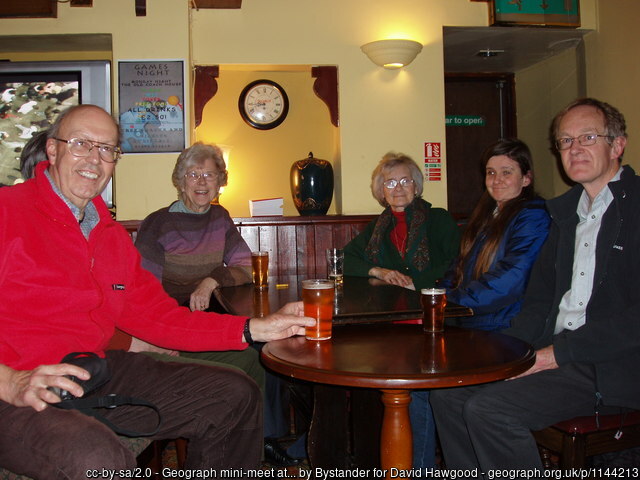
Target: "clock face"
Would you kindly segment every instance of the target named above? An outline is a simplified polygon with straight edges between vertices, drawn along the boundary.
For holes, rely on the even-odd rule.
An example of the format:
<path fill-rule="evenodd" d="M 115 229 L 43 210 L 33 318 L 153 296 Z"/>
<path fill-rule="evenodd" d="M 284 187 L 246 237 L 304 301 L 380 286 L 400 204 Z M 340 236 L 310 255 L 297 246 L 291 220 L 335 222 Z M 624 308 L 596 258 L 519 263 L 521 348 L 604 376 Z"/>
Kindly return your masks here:
<path fill-rule="evenodd" d="M 268 80 L 258 80 L 251 83 L 244 88 L 239 99 L 239 109 L 242 117 L 248 124 L 255 128 L 264 130 L 273 128 L 281 124 L 287 116 L 289 106 L 288 102 L 288 98 L 283 88 L 276 83 Z"/>

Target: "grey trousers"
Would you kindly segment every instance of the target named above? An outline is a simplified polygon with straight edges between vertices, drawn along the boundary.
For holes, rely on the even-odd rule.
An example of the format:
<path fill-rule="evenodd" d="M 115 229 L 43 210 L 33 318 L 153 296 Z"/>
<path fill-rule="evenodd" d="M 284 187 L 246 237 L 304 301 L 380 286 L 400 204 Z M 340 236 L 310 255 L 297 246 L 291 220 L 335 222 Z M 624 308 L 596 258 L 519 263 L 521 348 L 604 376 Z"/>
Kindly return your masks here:
<path fill-rule="evenodd" d="M 433 390 L 430 399 L 447 468 L 473 469 L 477 467 L 485 473 L 493 469 L 542 469 L 541 460 L 531 430 L 539 430 L 555 423 L 575 417 L 593 415 L 596 401 L 595 375 L 593 369 L 588 365 L 570 364 L 559 368 L 541 372 L 518 379 L 470 387 Z M 604 414 L 619 412 L 619 408 L 602 406 L 599 411 Z"/>
<path fill-rule="evenodd" d="M 171 439 L 181 437 L 189 439 L 189 449 L 185 467 L 191 469 L 258 468 L 262 450 L 262 417 L 261 394 L 255 382 L 238 370 L 219 367 L 156 361 L 146 355 L 112 350 L 106 355 L 113 378 L 96 392 L 97 396 L 113 393 L 138 397 L 155 404 L 161 410 L 162 422 L 159 432 L 151 439 Z M 133 469 L 137 466 L 135 457 L 119 440 L 115 433 L 95 419 L 78 412 L 49 407 L 39 413 L 29 407 L 18 408 L 0 401 L 0 466 L 38 479 L 83 479 L 89 469 Z M 141 407 L 121 406 L 114 409 L 102 409 L 101 413 L 112 422 L 131 430 L 143 431 L 152 429 L 156 422 L 156 415 L 151 409 Z"/>

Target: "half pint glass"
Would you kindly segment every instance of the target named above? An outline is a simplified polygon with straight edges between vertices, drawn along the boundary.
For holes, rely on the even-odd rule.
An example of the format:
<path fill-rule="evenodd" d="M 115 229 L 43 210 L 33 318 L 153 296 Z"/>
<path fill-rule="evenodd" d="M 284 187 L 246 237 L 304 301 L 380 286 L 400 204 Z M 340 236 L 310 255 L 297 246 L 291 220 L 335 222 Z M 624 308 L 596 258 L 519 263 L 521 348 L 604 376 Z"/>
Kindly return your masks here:
<path fill-rule="evenodd" d="M 421 302 L 423 310 L 423 330 L 426 332 L 442 332 L 444 329 L 444 310 L 447 302 L 445 289 L 432 288 L 430 289 L 421 289 Z"/>
<path fill-rule="evenodd" d="M 316 319 L 316 325 L 312 327 L 306 327 L 305 332 L 305 337 L 310 340 L 326 340 L 331 338 L 333 310 L 334 290 L 334 282 L 327 279 L 302 280 L 302 298 L 304 306 L 304 315 Z"/>
<path fill-rule="evenodd" d="M 252 268 L 253 282 L 256 288 L 268 288 L 268 270 L 269 256 L 267 251 L 253 251 L 252 254 Z"/>

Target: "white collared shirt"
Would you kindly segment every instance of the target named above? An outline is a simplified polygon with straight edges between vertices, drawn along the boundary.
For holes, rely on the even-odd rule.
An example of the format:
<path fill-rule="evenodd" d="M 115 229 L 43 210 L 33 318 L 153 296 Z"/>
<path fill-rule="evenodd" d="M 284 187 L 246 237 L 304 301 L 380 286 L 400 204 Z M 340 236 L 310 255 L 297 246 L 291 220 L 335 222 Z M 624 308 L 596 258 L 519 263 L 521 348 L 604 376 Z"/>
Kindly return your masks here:
<path fill-rule="evenodd" d="M 597 237 L 600 229 L 603 216 L 613 200 L 613 195 L 608 185 L 597 194 L 592 203 L 585 189 L 578 203 L 577 211 L 579 222 L 576 228 L 575 247 L 571 288 L 566 292 L 561 300 L 555 328 L 556 334 L 565 329 L 574 330 L 584 325 L 586 321 L 586 309 L 592 293 L 596 262 L 596 249 Z M 619 181 L 622 173 L 621 167 L 610 182 Z"/>

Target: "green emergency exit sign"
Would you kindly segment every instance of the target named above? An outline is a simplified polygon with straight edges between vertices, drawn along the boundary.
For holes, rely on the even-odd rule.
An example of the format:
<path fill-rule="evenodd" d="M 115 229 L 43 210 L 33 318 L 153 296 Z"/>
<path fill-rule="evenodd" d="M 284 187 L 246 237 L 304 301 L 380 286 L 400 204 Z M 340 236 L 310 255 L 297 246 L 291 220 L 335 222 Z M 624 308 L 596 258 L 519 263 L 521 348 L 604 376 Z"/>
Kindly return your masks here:
<path fill-rule="evenodd" d="M 446 117 L 445 124 L 447 127 L 452 126 L 485 126 L 485 120 L 483 116 L 477 115 L 447 115 Z"/>

